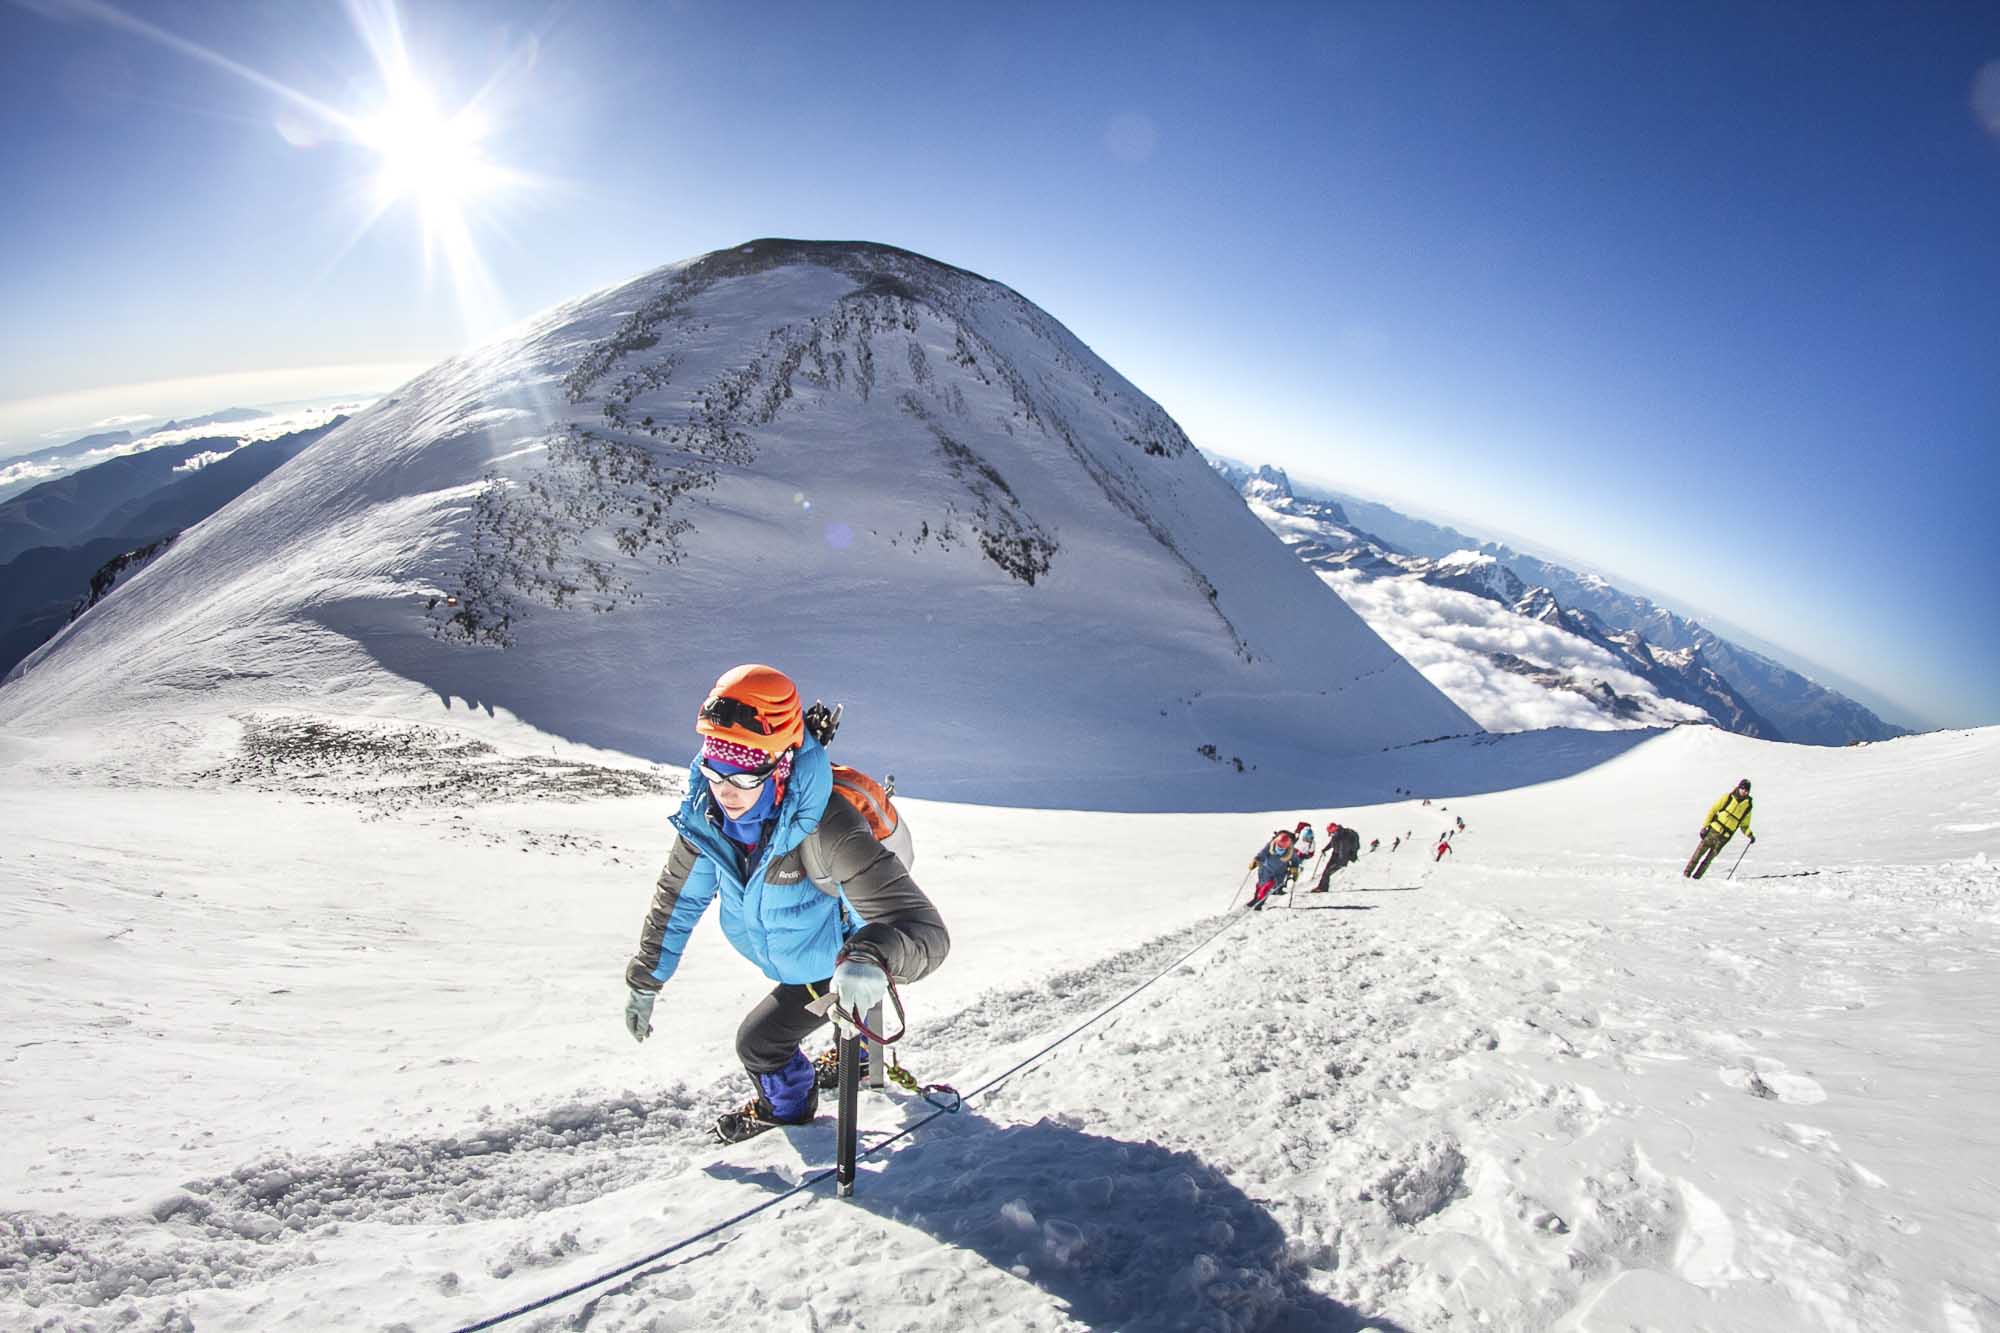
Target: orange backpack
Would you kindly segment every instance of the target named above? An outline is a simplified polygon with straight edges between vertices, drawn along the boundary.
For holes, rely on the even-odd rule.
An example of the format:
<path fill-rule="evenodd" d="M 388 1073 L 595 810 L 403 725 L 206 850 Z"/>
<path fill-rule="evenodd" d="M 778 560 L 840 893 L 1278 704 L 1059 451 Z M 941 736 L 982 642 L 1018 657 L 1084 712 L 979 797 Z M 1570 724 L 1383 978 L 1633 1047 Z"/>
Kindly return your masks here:
<path fill-rule="evenodd" d="M 849 766 L 835 763 L 831 767 L 835 793 L 855 808 L 863 817 L 876 840 L 897 856 L 907 871 L 914 863 L 913 841 L 908 826 L 893 803 L 893 775 L 888 786 Z M 840 704 L 830 709 L 817 699 L 804 713 L 804 727 L 822 747 L 830 746 L 845 708 Z M 841 891 L 822 855 L 816 839 L 808 838 L 801 846 L 807 877 L 823 892 L 838 897 Z"/>
<path fill-rule="evenodd" d="M 887 843 L 901 828 L 901 818 L 893 803 L 890 792 L 870 776 L 849 766 L 833 763 L 832 772 L 835 791 L 861 813 L 878 840 Z"/>
<path fill-rule="evenodd" d="M 908 823 L 902 819 L 889 790 L 864 772 L 836 763 L 833 767 L 834 792 L 858 810 L 879 842 L 899 859 L 907 871 L 914 863 L 913 841 Z M 815 838 L 807 838 L 800 846 L 805 874 L 820 891 L 836 897 L 840 897 L 840 886 Z"/>

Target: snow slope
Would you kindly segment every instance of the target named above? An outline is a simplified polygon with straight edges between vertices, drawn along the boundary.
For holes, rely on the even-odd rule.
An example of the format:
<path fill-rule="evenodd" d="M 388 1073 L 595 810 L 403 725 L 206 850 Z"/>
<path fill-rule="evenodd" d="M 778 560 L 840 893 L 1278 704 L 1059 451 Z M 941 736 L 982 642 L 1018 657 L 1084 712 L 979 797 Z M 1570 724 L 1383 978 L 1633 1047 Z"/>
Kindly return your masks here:
<path fill-rule="evenodd" d="M 1325 780 L 1325 759 L 1478 730 L 1258 525 L 1165 413 L 1047 315 L 1005 287 L 907 252 L 876 245 L 761 241 L 670 267 L 542 316 L 481 352 L 440 365 L 341 428 L 205 523 L 20 668 L 0 692 L 0 725 L 51 735 L 175 709 L 215 716 L 312 699 L 344 710 L 429 722 L 459 700 L 573 741 L 662 761 L 682 756 L 687 709 L 723 668 L 770 659 L 871 717 L 850 740 L 857 762 L 896 771 L 906 790 L 939 797 L 1121 809 L 1251 808 Z"/>
<path fill-rule="evenodd" d="M 1393 803 L 1260 814 L 1110 815 L 912 802 L 917 874 L 951 922 L 955 951 L 937 975 L 910 990 L 909 1068 L 977 1095 L 867 1161 L 851 1202 L 814 1186 L 667 1259 L 506 1327 L 1441 1329 L 2000 1329 L 2000 1129 L 2000 1006 L 2000 729 L 1840 749 L 1782 746 L 1686 727 L 1662 734 L 1486 736 L 1355 760 Z M 233 733 L 158 720 L 105 754 L 63 737 L 0 739 L 0 797 L 13 827 L 0 890 L 0 1107 L 0 1327 L 61 1330 L 455 1328 L 593 1277 L 771 1201 L 831 1164 L 830 1122 L 722 1150 L 703 1141 L 704 1124 L 745 1090 L 729 1056 L 736 1021 L 764 986 L 705 920 L 642 1048 L 621 1030 L 622 971 L 665 848 L 678 778 L 480 716 L 424 731 L 366 716 L 264 712 Z M 1334 885 L 1263 914 L 1222 914 L 1267 830 L 1310 814 L 1383 839 Z M 1679 878 L 1701 812 L 1741 774 L 1756 779 L 1758 840 L 1733 881 Z M 930 1112 L 902 1093 L 863 1098 L 871 1143 Z M 1421 850 L 1458 816 L 1468 824 L 1442 863 Z M 1116 1011 L 1032 1061 L 1082 1020 L 1131 994 Z M 1597 761 L 1579 768 L 1545 752 L 1591 745 Z"/>

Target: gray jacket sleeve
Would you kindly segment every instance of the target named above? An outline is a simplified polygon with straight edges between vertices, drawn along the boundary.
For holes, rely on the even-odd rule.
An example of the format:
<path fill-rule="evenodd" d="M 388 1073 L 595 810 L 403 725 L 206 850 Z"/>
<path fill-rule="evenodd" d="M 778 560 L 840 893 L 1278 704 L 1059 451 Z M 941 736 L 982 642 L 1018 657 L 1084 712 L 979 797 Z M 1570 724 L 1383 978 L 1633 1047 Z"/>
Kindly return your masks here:
<path fill-rule="evenodd" d="M 709 891 L 690 893 L 683 899 L 683 890 L 701 862 L 700 852 L 684 836 L 677 840 L 658 879 L 650 910 L 643 926 L 638 950 L 628 964 L 625 981 L 634 990 L 657 992 L 676 967 L 688 934 L 713 895 L 712 868 L 706 878 Z"/>
<path fill-rule="evenodd" d="M 934 971 L 949 953 L 950 939 L 940 913 L 913 880 L 899 858 L 876 839 L 862 815 L 841 796 L 832 796 L 813 837 L 845 895 L 866 924 L 849 938 L 842 955 L 876 962 L 901 983 L 917 981 Z"/>

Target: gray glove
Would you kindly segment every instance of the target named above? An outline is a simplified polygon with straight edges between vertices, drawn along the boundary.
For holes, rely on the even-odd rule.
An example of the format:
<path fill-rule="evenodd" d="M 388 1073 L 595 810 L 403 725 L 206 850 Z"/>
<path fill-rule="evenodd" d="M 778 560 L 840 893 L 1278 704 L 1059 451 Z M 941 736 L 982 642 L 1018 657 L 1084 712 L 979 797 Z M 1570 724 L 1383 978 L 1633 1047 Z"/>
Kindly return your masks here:
<path fill-rule="evenodd" d="M 829 985 L 842 1007 L 855 1016 L 865 1019 L 870 1010 L 882 1001 L 887 992 L 888 978 L 883 968 L 873 962 L 857 958 L 847 958 L 839 962 Z"/>
<path fill-rule="evenodd" d="M 625 1026 L 635 1041 L 643 1042 L 652 1031 L 651 1016 L 657 997 L 658 992 L 648 992 L 631 988 L 624 1016 Z"/>

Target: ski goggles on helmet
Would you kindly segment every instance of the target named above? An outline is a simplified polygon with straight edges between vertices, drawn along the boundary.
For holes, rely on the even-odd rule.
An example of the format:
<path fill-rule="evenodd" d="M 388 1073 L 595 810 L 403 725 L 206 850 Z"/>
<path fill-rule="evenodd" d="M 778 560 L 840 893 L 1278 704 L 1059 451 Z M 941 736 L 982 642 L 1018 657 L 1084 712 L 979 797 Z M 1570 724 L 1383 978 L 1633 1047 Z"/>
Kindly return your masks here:
<path fill-rule="evenodd" d="M 775 762 L 766 768 L 759 770 L 722 773 L 704 761 L 696 765 L 708 783 L 725 784 L 741 790 L 752 791 L 762 786 L 773 774 L 778 766 Z"/>
<path fill-rule="evenodd" d="M 757 735 L 770 735 L 771 731 L 754 706 L 736 699 L 719 695 L 704 703 L 698 716 L 720 727 L 743 729 Z"/>

